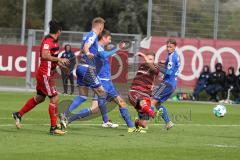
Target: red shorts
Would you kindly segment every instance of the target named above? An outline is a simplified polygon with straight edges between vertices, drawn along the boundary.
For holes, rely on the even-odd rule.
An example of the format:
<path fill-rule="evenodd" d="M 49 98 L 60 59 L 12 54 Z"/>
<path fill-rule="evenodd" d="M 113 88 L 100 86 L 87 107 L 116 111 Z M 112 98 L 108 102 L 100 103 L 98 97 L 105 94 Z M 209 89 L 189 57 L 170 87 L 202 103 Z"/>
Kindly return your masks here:
<path fill-rule="evenodd" d="M 54 80 L 49 76 L 41 74 L 37 74 L 36 77 L 37 83 L 36 87 L 37 93 L 44 96 L 53 97 L 57 95 L 56 86 Z"/>
<path fill-rule="evenodd" d="M 141 99 L 141 100 L 146 98 L 150 98 L 151 97 L 147 94 L 136 90 L 130 90 L 128 94 L 129 101 L 137 110 L 136 106 L 137 108 L 137 100 Z"/>

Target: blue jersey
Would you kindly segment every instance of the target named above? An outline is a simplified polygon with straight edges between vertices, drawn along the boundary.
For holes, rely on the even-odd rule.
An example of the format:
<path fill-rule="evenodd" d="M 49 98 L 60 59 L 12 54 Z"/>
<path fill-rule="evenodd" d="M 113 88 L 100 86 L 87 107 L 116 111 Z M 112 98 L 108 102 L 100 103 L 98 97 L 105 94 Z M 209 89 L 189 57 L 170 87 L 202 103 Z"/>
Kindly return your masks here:
<path fill-rule="evenodd" d="M 89 49 L 89 50 L 93 55 L 94 53 L 94 57 L 93 59 L 89 59 L 85 53 L 83 54 L 81 54 L 81 59 L 80 63 L 82 64 L 86 64 L 94 67 L 96 66 L 95 62 L 96 56 L 98 53 L 98 37 L 96 33 L 92 31 L 91 31 L 87 33 L 86 33 L 83 38 L 82 47 L 83 49 L 85 44 L 89 44 L 92 46 Z"/>
<path fill-rule="evenodd" d="M 109 56 L 105 57 L 104 57 L 100 55 L 99 54 L 101 62 L 99 64 L 98 62 L 98 67 L 96 67 L 100 69 L 98 73 L 99 79 L 102 80 L 110 80 L 111 78 L 111 69 L 110 65 Z M 104 51 L 104 47 L 100 45 L 99 45 L 98 49 L 99 53 Z"/>
<path fill-rule="evenodd" d="M 164 76 L 164 81 L 167 82 L 172 85 L 173 88 L 176 88 L 177 82 L 177 76 L 179 72 L 180 62 L 179 56 L 175 50 L 173 53 L 169 54 L 166 60 L 165 66 L 166 70 L 166 72 Z"/>

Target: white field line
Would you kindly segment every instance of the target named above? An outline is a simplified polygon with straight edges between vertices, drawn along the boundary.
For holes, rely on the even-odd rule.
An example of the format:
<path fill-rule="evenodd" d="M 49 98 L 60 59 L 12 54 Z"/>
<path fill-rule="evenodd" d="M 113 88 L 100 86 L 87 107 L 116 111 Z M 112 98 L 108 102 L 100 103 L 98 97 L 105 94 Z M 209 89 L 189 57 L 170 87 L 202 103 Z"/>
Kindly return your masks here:
<path fill-rule="evenodd" d="M 239 147 L 235 145 L 231 145 L 217 144 L 207 144 L 207 146 L 209 146 L 219 148 L 237 148 Z"/>
<path fill-rule="evenodd" d="M 190 126 L 199 127 L 197 126 L 202 127 L 240 127 L 240 125 L 238 124 L 229 125 L 225 125 L 209 124 L 175 124 L 175 126 Z M 72 126 L 101 126 L 101 123 L 85 123 L 90 121 L 82 121 L 82 123 L 69 124 Z M 46 126 L 50 125 L 46 123 L 36 124 L 24 124 L 24 123 L 21 125 L 26 126 L 43 125 L 43 126 L 48 125 Z M 2 127 L 15 126 L 15 124 L 13 123 L 11 124 L 0 124 L 0 127 Z M 163 126 L 166 124 L 149 124 L 149 126 Z M 116 123 L 119 124 L 121 126 L 126 126 L 126 124 L 122 123 Z"/>

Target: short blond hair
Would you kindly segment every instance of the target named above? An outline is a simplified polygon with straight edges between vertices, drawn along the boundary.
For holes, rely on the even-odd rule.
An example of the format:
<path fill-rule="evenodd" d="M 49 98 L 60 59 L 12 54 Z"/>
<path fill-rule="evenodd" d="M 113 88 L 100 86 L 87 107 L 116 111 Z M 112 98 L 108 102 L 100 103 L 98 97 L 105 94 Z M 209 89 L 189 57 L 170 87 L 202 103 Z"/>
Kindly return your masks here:
<path fill-rule="evenodd" d="M 100 17 L 97 17 L 93 19 L 92 22 L 92 26 L 95 26 L 97 24 L 104 24 L 105 22 L 105 20 L 104 19 Z"/>

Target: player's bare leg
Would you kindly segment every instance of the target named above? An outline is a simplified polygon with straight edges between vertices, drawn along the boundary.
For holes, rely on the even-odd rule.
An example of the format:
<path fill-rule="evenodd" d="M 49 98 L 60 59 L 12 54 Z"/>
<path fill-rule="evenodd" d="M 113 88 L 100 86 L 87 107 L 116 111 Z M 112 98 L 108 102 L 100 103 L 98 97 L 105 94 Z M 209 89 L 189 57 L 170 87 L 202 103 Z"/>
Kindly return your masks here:
<path fill-rule="evenodd" d="M 138 127 L 146 128 L 148 124 L 148 121 L 147 120 L 137 119 L 135 121 L 135 126 Z"/>
<path fill-rule="evenodd" d="M 93 100 L 92 103 L 91 107 L 90 108 L 92 114 L 95 114 L 99 112 L 98 100 L 97 102 L 97 100 Z"/>
<path fill-rule="evenodd" d="M 26 113 L 33 109 L 34 107 L 40 103 L 43 103 L 41 102 L 45 101 L 45 96 L 39 95 L 37 95 L 29 99 L 26 103 L 18 112 L 14 112 L 12 115 L 13 119 L 14 117 L 16 128 L 18 129 L 22 128 L 21 121 L 22 116 Z"/>

